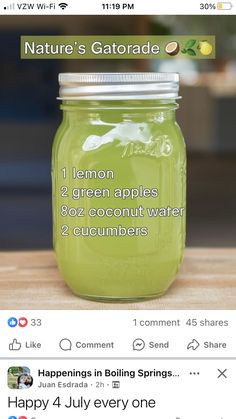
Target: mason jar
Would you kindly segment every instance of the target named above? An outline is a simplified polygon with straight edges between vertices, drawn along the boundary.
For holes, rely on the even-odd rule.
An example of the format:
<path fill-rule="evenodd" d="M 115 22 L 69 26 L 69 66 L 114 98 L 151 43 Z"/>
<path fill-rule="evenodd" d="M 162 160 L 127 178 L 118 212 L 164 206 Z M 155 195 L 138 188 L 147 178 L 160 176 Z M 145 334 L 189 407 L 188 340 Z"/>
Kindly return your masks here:
<path fill-rule="evenodd" d="M 158 297 L 165 293 L 175 278 L 181 264 L 185 242 L 186 156 L 183 136 L 175 118 L 175 112 L 178 107 L 179 74 L 174 73 L 63 73 L 59 75 L 61 109 L 63 113 L 63 118 L 56 134 L 53 147 L 52 168 L 53 208 L 53 238 L 58 267 L 67 284 L 75 294 L 84 298 L 96 300 L 121 301 L 140 300 Z"/>

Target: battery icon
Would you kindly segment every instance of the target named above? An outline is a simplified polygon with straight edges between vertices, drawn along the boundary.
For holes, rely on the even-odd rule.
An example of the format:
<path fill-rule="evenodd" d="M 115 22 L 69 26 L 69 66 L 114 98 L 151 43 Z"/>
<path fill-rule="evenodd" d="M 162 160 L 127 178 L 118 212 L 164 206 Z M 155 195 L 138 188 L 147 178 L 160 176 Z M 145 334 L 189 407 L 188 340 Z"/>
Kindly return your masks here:
<path fill-rule="evenodd" d="M 231 10 L 233 8 L 233 4 L 230 2 L 218 2 L 217 5 L 217 9 L 220 10 Z"/>

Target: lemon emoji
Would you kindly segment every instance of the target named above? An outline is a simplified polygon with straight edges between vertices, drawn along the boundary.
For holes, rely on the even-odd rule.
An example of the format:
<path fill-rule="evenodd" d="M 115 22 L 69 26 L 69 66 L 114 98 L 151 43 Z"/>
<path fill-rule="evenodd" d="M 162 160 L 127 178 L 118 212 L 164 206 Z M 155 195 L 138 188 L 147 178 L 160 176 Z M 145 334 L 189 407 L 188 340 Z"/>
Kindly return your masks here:
<path fill-rule="evenodd" d="M 213 46 L 207 41 L 202 41 L 199 43 L 199 47 L 198 47 L 202 55 L 207 56 L 211 54 L 213 49 Z"/>

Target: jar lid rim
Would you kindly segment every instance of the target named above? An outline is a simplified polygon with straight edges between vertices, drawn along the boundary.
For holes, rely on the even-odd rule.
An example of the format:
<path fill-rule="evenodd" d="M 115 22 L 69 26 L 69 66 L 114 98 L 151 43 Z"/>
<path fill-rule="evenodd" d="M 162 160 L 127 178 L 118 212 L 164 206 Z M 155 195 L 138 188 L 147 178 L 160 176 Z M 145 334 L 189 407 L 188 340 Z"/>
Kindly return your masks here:
<path fill-rule="evenodd" d="M 72 83 L 89 84 L 128 83 L 134 82 L 137 83 L 168 82 L 174 82 L 179 83 L 179 73 L 171 72 L 119 72 L 108 73 L 102 72 L 89 73 L 59 73 L 59 84 L 61 85 L 72 82 Z"/>
<path fill-rule="evenodd" d="M 60 87 L 59 95 L 60 99 L 67 99 L 69 98 L 73 100 L 84 99 L 95 99 L 99 100 L 111 99 L 115 100 L 130 99 L 154 98 L 161 99 L 169 98 L 170 99 L 174 99 L 178 98 L 179 84 L 179 74 L 177 73 L 140 72 L 126 72 L 119 73 L 60 73 L 58 78 Z"/>

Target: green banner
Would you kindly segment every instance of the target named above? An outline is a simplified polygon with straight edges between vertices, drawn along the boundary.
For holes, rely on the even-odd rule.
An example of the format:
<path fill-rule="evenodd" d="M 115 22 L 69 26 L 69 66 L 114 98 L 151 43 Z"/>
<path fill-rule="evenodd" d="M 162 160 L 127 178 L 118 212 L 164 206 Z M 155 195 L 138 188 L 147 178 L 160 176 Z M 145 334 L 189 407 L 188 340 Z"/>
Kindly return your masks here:
<path fill-rule="evenodd" d="M 24 59 L 173 59 L 177 58 L 202 59 L 215 59 L 215 36 L 203 35 L 175 36 L 83 36 L 75 36 L 21 36 L 21 58 Z"/>

